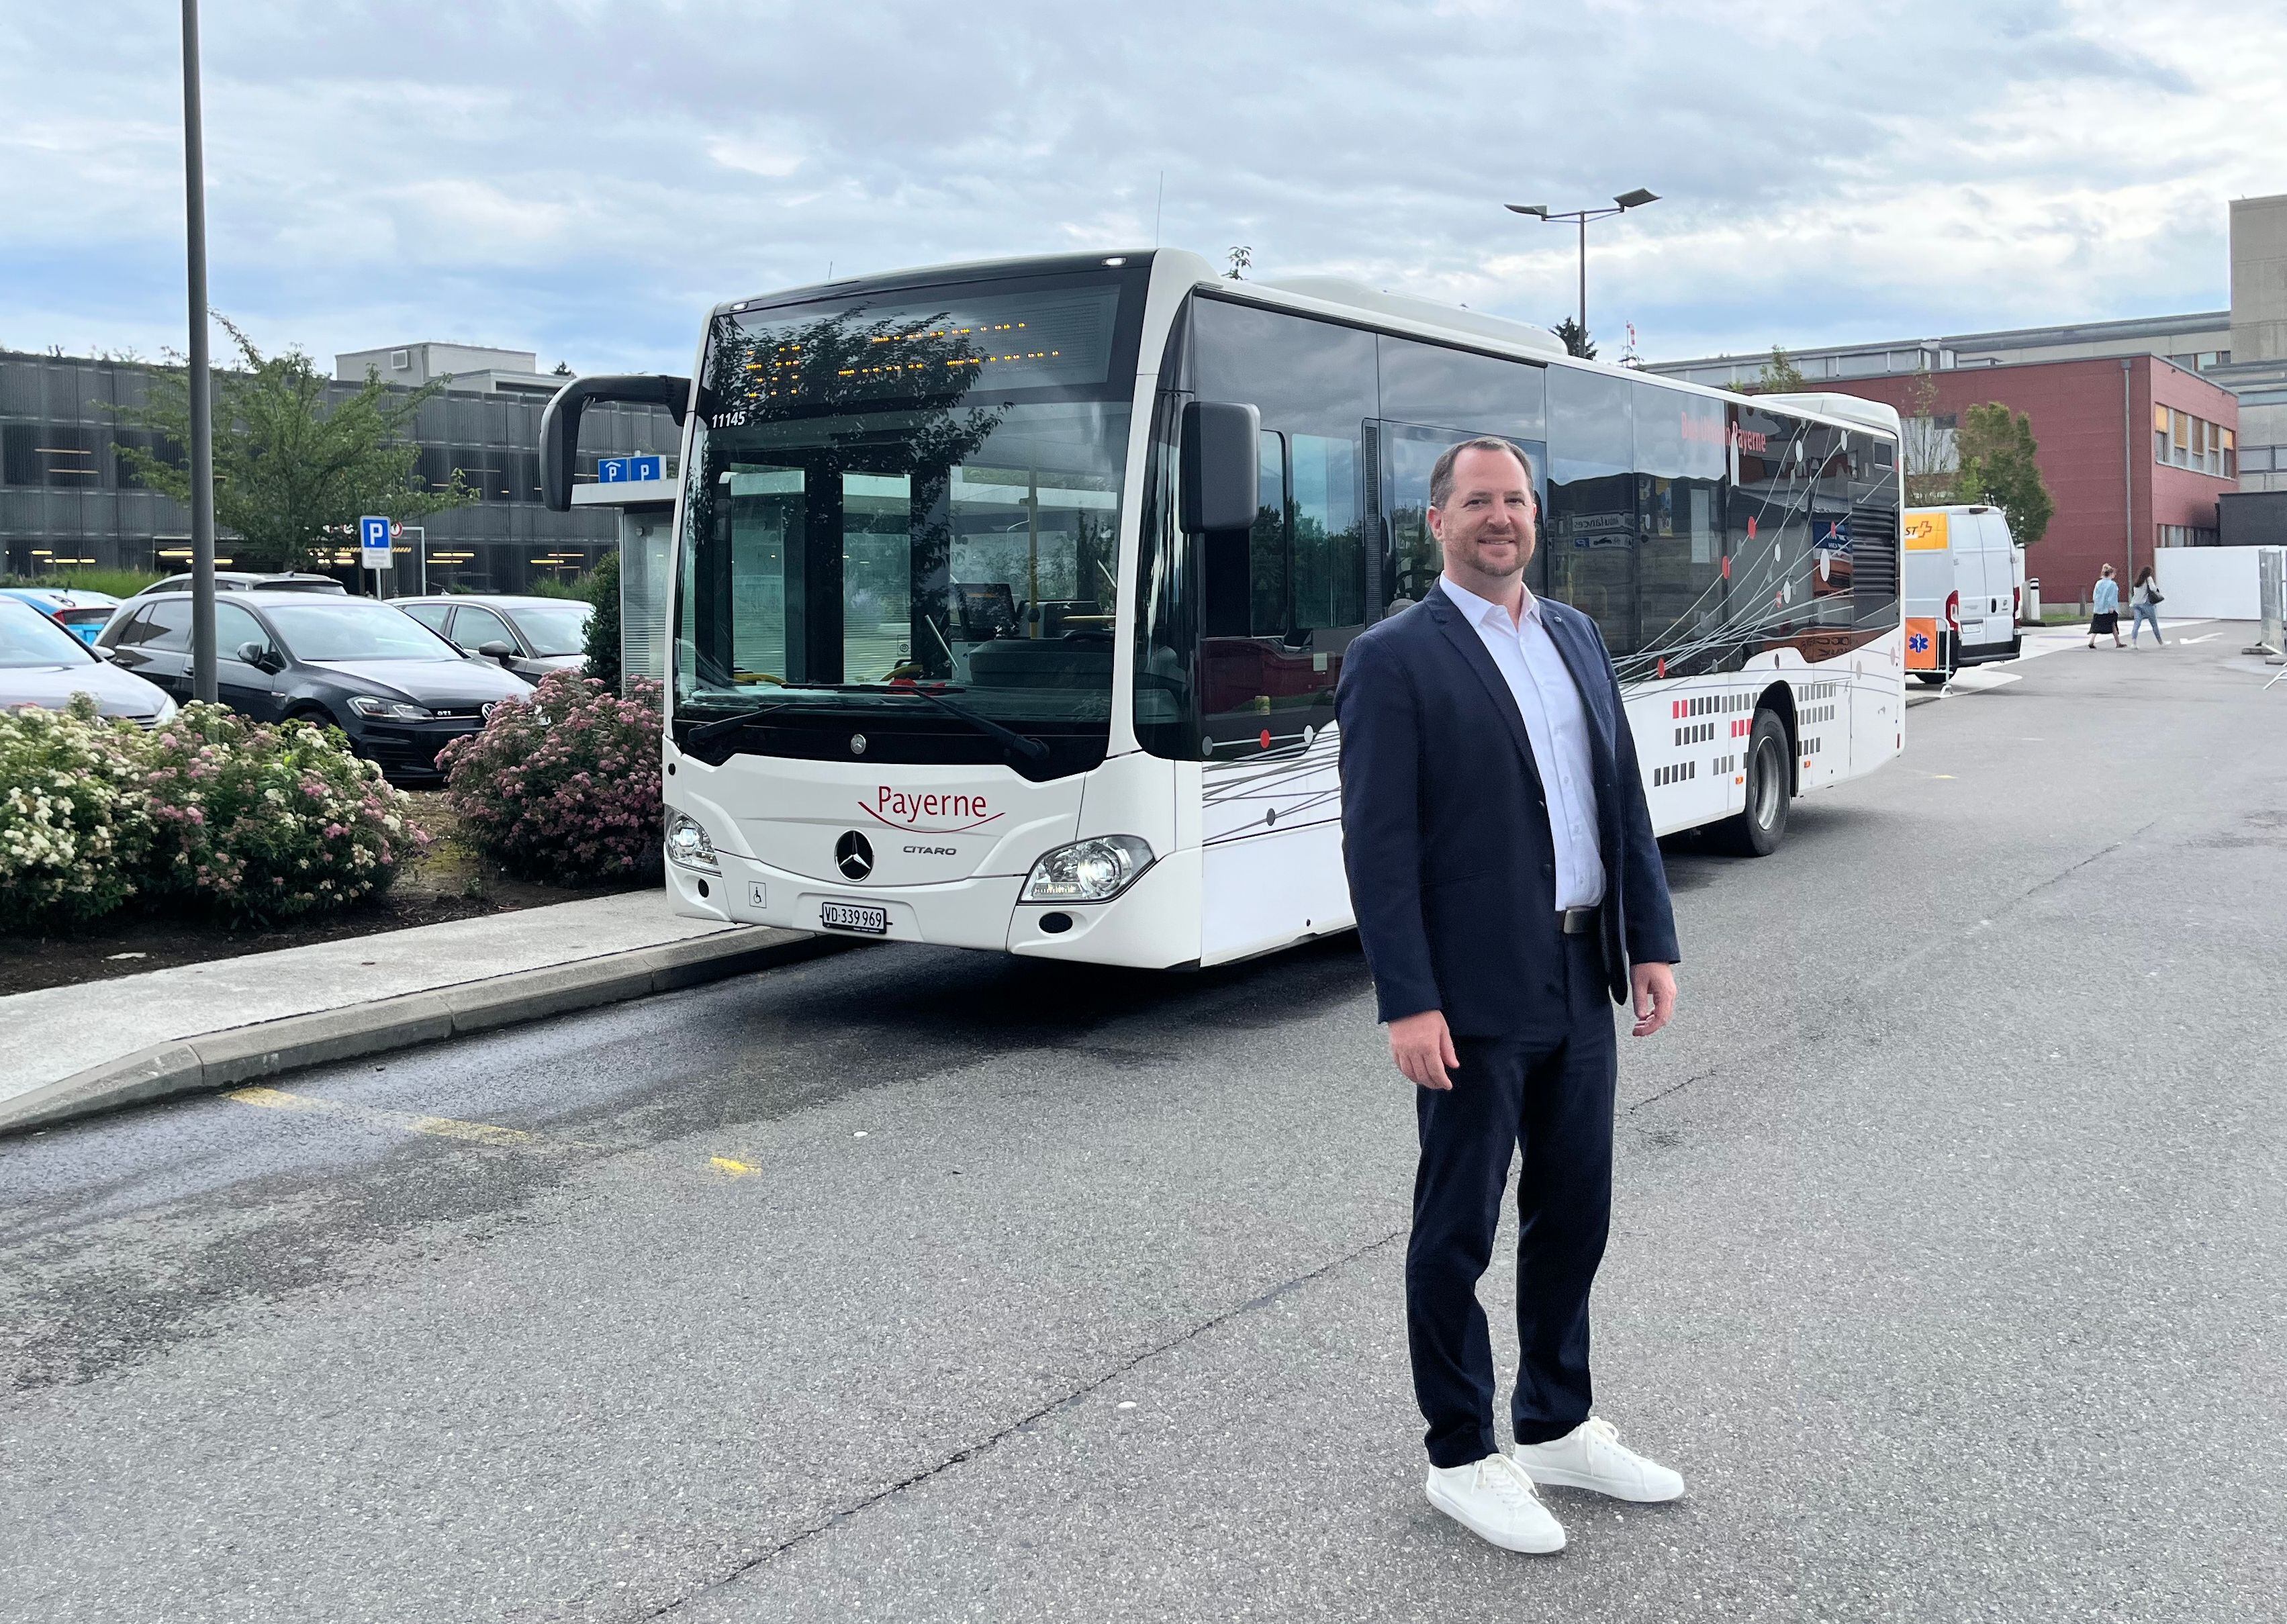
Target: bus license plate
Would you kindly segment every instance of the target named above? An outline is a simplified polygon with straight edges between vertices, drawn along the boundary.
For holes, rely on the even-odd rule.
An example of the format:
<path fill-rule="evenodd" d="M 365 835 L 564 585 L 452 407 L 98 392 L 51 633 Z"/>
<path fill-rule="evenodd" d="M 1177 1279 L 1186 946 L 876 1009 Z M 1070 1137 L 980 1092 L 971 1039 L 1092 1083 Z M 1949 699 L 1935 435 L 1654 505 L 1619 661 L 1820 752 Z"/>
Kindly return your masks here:
<path fill-rule="evenodd" d="M 885 908 L 826 901 L 821 905 L 821 922 L 824 926 L 880 935 L 887 934 L 889 921 Z"/>

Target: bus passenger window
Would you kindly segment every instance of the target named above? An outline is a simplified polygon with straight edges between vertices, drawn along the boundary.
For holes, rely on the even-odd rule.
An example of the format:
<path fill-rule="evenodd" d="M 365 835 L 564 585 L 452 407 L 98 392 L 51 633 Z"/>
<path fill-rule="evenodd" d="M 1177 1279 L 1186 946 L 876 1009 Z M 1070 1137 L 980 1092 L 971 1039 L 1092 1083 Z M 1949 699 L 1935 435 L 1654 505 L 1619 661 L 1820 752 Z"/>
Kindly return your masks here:
<path fill-rule="evenodd" d="M 1721 658 L 1725 600 L 1716 523 L 1728 469 L 1725 410 L 1722 401 L 1649 383 L 1635 385 L 1634 430 L 1641 524 L 1638 562 L 1640 640 L 1637 664 L 1678 676 L 1716 668 Z"/>
<path fill-rule="evenodd" d="M 1637 497 L 1630 380 L 1563 367 L 1551 367 L 1547 375 L 1549 430 L 1547 512 L 1540 544 L 1547 552 L 1549 595 L 1593 616 L 1614 656 L 1634 653 L 1640 643 L 1637 608 Z"/>
<path fill-rule="evenodd" d="M 1342 650 L 1365 620 L 1366 564 L 1362 485 L 1364 424 L 1374 413 L 1375 355 L 1373 336 L 1350 328 L 1215 298 L 1201 298 L 1193 305 L 1189 385 L 1198 398 L 1252 403 L 1262 413 L 1262 510 L 1247 535 L 1197 537 L 1205 621 L 1199 650 L 1199 750 L 1209 761 L 1295 745 L 1329 719 Z"/>
<path fill-rule="evenodd" d="M 1364 622 L 1365 532 L 1358 508 L 1358 442 L 1297 433 L 1294 438 L 1292 494 L 1288 508 L 1292 550 L 1293 605 L 1289 630 L 1357 627 Z"/>

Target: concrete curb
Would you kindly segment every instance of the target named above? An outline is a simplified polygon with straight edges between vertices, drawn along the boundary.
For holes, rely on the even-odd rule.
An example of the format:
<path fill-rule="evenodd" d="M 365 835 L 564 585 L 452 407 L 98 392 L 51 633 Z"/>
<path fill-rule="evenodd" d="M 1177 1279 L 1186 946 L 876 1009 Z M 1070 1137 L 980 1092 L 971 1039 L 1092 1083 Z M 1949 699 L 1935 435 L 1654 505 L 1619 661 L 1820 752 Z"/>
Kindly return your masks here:
<path fill-rule="evenodd" d="M 0 1135 L 181 1094 L 217 1090 L 295 1069 L 414 1045 L 726 979 L 858 945 L 845 939 L 758 926 L 465 982 L 170 1041 L 82 1071 L 0 1103 Z"/>

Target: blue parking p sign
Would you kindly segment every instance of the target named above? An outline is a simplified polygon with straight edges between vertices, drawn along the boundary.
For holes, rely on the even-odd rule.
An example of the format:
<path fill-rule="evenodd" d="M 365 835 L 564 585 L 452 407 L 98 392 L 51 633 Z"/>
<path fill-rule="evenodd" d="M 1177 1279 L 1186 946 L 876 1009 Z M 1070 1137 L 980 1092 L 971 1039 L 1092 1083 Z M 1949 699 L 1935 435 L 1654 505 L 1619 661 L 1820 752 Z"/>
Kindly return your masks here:
<path fill-rule="evenodd" d="M 599 459 L 597 465 L 598 483 L 620 483 L 636 481 L 658 481 L 665 479 L 664 457 L 661 453 Z"/>
<path fill-rule="evenodd" d="M 385 516 L 366 516 L 360 518 L 360 562 L 364 567 L 383 570 L 392 568 L 392 540 L 391 521 Z"/>

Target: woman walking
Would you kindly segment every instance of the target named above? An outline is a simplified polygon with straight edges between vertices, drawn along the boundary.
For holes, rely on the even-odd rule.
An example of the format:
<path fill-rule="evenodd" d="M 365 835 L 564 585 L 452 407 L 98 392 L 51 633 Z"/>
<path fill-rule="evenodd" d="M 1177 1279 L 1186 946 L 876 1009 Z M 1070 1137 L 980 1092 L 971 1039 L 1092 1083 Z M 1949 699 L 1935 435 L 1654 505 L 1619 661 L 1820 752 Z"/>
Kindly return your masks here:
<path fill-rule="evenodd" d="M 2141 631 L 2148 622 L 2154 633 L 2156 644 L 2164 646 L 2161 634 L 2156 607 L 2165 595 L 2158 588 L 2152 566 L 2149 565 L 2140 569 L 2130 600 L 2133 619 L 2131 639 L 2131 646 L 2138 646 Z"/>
<path fill-rule="evenodd" d="M 2119 594 L 2112 566 L 2109 563 L 2102 565 L 2101 577 L 2094 586 L 2093 595 L 2093 615 L 2089 630 L 2088 647 L 2094 649 L 2098 635 L 2109 633 L 2113 637 L 2117 647 L 2125 646 L 2118 634 Z"/>

